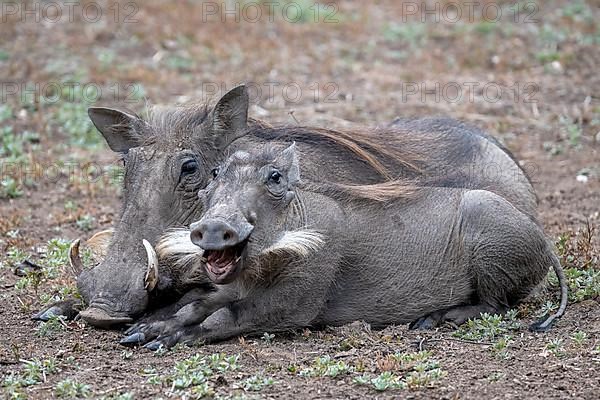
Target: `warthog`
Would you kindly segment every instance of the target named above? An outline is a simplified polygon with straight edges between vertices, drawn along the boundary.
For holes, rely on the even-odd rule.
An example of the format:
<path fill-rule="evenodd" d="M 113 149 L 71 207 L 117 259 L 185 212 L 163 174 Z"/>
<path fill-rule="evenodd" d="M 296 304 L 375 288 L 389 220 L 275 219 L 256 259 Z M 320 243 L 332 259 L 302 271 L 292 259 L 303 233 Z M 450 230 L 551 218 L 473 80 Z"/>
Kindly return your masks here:
<path fill-rule="evenodd" d="M 262 146 L 266 143 L 290 143 L 295 140 L 303 155 L 302 172 L 306 178 L 359 185 L 388 182 L 388 190 L 399 190 L 391 182 L 398 178 L 411 180 L 414 185 L 488 189 L 498 194 L 535 220 L 537 200 L 528 178 L 507 152 L 478 130 L 449 119 L 398 120 L 390 127 L 357 129 L 349 131 L 301 127 L 271 127 L 264 123 L 248 119 L 248 96 L 244 85 L 227 92 L 213 107 L 193 105 L 150 109 L 147 118 L 108 108 L 89 108 L 90 117 L 112 150 L 122 155 L 125 169 L 123 204 L 103 261 L 93 268 L 80 272 L 76 283 L 88 308 L 81 312 L 81 318 L 96 326 L 109 327 L 133 321 L 157 303 L 165 304 L 201 284 L 211 287 L 204 276 L 193 275 L 192 279 L 182 271 L 169 267 L 157 272 L 153 247 L 164 232 L 171 228 L 187 227 L 202 216 L 202 204 L 197 201 L 197 194 L 209 181 L 212 169 L 237 147 Z M 59 313 L 67 314 L 73 303 L 68 301 L 51 306 L 37 314 L 36 318 L 47 319 L 49 315 Z M 82 271 L 75 242 L 70 255 L 76 272 Z M 181 300 L 183 305 L 194 295 L 190 294 Z"/>
<path fill-rule="evenodd" d="M 263 150 L 236 151 L 218 170 L 214 179 L 199 195 L 205 215 L 188 230 L 170 233 L 159 246 L 159 254 L 192 269 L 202 269 L 218 289 L 196 303 L 188 304 L 169 320 L 135 327 L 123 343 L 149 342 L 146 347 L 171 346 L 178 342 L 215 341 L 242 334 L 280 331 L 311 326 L 338 325 L 362 319 L 376 327 L 412 322 L 415 328 L 432 328 L 444 322 L 461 324 L 483 312 L 502 313 L 522 300 L 542 281 L 551 265 L 565 289 L 563 272 L 549 242 L 538 224 L 502 197 L 490 191 L 434 187 L 416 187 L 397 180 L 392 184 L 396 190 L 379 184 L 350 186 L 337 183 L 335 172 L 324 165 L 318 181 L 300 179 L 300 165 L 294 144 L 282 150 L 269 145 Z M 537 327 L 546 328 L 566 308 L 566 292 L 562 293 L 560 310 Z"/>

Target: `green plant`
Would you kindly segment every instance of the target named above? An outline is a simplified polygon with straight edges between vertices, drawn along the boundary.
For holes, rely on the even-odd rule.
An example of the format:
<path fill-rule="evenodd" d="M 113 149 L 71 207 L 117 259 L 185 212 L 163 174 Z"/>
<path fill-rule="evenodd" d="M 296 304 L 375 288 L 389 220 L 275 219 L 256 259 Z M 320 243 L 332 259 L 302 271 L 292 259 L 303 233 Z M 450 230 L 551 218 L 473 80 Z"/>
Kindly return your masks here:
<path fill-rule="evenodd" d="M 94 225 L 95 219 L 94 217 L 88 214 L 79 217 L 76 222 L 77 227 L 82 230 L 87 232 L 92 230 Z"/>
<path fill-rule="evenodd" d="M 505 374 L 500 372 L 492 372 L 487 378 L 488 381 L 491 382 L 496 382 L 505 377 Z"/>
<path fill-rule="evenodd" d="M 193 59 L 186 56 L 174 54 L 169 56 L 165 59 L 165 63 L 167 68 L 180 71 L 186 71 L 193 70 L 195 66 L 195 62 Z"/>
<path fill-rule="evenodd" d="M 210 397 L 213 397 L 215 392 L 213 387 L 207 382 L 203 382 L 201 383 L 196 385 L 191 388 L 191 393 L 193 397 L 198 399 Z"/>
<path fill-rule="evenodd" d="M 398 368 L 403 369 L 409 368 L 412 364 L 419 363 L 426 361 L 430 358 L 432 352 L 426 351 L 422 351 L 414 353 L 395 353 L 389 357 L 398 363 L 399 363 Z"/>
<path fill-rule="evenodd" d="M 14 229 L 16 230 L 11 230 L 6 232 L 6 236 L 13 239 L 18 237 L 19 235 L 19 229 Z"/>
<path fill-rule="evenodd" d="M 587 339 L 587 333 L 583 331 L 575 331 L 571 336 L 571 338 L 578 346 L 582 346 L 583 344 Z"/>
<path fill-rule="evenodd" d="M 275 381 L 271 378 L 267 378 L 255 375 L 248 378 L 241 383 L 241 387 L 246 391 L 261 391 L 264 387 L 273 385 Z"/>
<path fill-rule="evenodd" d="M 569 231 L 560 235 L 556 243 L 557 250 L 569 288 L 569 300 L 572 302 L 578 302 L 589 299 L 600 297 L 600 257 L 600 253 L 594 245 L 594 239 L 596 228 L 588 221 L 584 227 L 576 232 Z M 548 281 L 552 287 L 558 286 L 558 281 L 555 274 L 552 273 L 548 275 Z"/>
<path fill-rule="evenodd" d="M 161 357 L 167 355 L 169 351 L 169 349 L 161 344 L 154 352 L 153 355 L 156 357 Z"/>
<path fill-rule="evenodd" d="M 383 35 L 386 40 L 393 42 L 403 42 L 408 44 L 409 48 L 414 49 L 422 47 L 425 43 L 427 39 L 427 24 L 412 22 L 408 23 L 391 23 L 386 25 L 383 31 Z"/>
<path fill-rule="evenodd" d="M 46 380 L 46 374 L 53 374 L 58 372 L 57 361 L 53 358 L 43 359 L 39 359 L 35 358 L 35 359 L 23 361 L 24 365 L 23 369 L 24 371 L 24 375 L 28 380 L 37 382 L 41 382 Z"/>
<path fill-rule="evenodd" d="M 562 130 L 566 133 L 569 143 L 571 147 L 575 147 L 579 146 L 582 135 L 582 129 L 581 125 L 576 123 L 576 122 L 565 116 L 560 116 L 559 121 L 562 127 Z"/>
<path fill-rule="evenodd" d="M 387 356 L 378 364 L 380 369 L 386 368 L 386 370 L 375 376 L 364 374 L 353 379 L 354 384 L 369 386 L 378 391 L 384 391 L 390 389 L 417 389 L 423 387 L 430 386 L 443 377 L 445 373 L 441 368 L 438 361 L 431 359 L 431 352 L 424 351 L 413 353 L 397 353 Z"/>
<path fill-rule="evenodd" d="M 588 299 L 600 297 L 600 271 L 591 269 L 587 270 L 581 270 L 574 268 L 566 268 L 564 271 L 570 291 L 569 292 L 569 300 L 573 302 L 580 302 Z"/>
<path fill-rule="evenodd" d="M 545 348 L 552 354 L 557 357 L 560 357 L 564 355 L 563 339 L 559 338 L 555 338 L 551 340 L 546 344 Z"/>
<path fill-rule="evenodd" d="M 540 50 L 542 51 L 537 52 L 535 56 L 538 61 L 542 64 L 546 64 L 550 63 L 554 61 L 559 61 L 561 57 L 560 53 L 556 51 L 552 50 Z"/>
<path fill-rule="evenodd" d="M 270 344 L 271 344 L 276 335 L 272 334 L 267 333 L 269 332 L 264 332 L 264 333 L 261 338 L 265 343 Z"/>
<path fill-rule="evenodd" d="M 416 389 L 428 386 L 432 384 L 436 381 L 442 378 L 445 374 L 437 364 L 432 364 L 434 366 L 428 365 L 426 370 L 424 365 L 421 370 L 418 365 L 415 370 L 409 373 L 405 380 L 407 387 L 411 389 Z"/>
<path fill-rule="evenodd" d="M 68 263 L 68 254 L 71 242 L 61 238 L 53 238 L 48 241 L 45 249 L 44 270 L 46 276 L 51 279 L 56 278 L 59 272 L 59 268 Z"/>
<path fill-rule="evenodd" d="M 487 313 L 482 313 L 479 318 L 471 319 L 452 334 L 453 336 L 461 338 L 461 339 L 479 341 L 488 340 L 493 340 L 512 331 L 520 330 L 521 324 L 516 318 L 517 314 L 517 310 L 509 310 L 504 316 L 496 314 L 492 315 Z"/>
<path fill-rule="evenodd" d="M 326 355 L 315 359 L 310 367 L 305 368 L 299 371 L 299 375 L 307 377 L 321 377 L 323 376 L 334 377 L 351 372 L 352 368 L 342 361 L 336 361 L 332 360 L 330 356 Z"/>
<path fill-rule="evenodd" d="M 499 359 L 505 360 L 510 359 L 510 355 L 508 351 L 510 344 L 512 341 L 512 336 L 508 335 L 503 336 L 505 337 L 500 338 L 497 342 L 492 345 L 492 351 L 495 357 Z"/>
<path fill-rule="evenodd" d="M 558 304 L 550 300 L 548 300 L 542 305 L 536 315 L 539 318 L 541 318 L 551 314 L 558 309 Z"/>
<path fill-rule="evenodd" d="M 375 390 L 380 391 L 384 391 L 388 389 L 403 389 L 407 387 L 406 382 L 402 381 L 401 378 L 395 375 L 389 371 L 385 371 L 377 376 L 372 378 L 366 375 L 360 376 L 353 379 L 353 382 L 358 385 L 371 385 Z"/>
<path fill-rule="evenodd" d="M 26 275 L 18 280 L 15 284 L 15 289 L 21 292 L 23 292 L 30 288 L 32 288 L 37 295 L 39 286 L 44 278 L 44 271 L 39 269 L 26 269 Z"/>
<path fill-rule="evenodd" d="M 55 120 L 59 125 L 62 131 L 68 135 L 72 143 L 79 146 L 94 147 L 103 143 L 102 137 L 97 131 L 87 115 L 87 108 L 91 105 L 83 101 L 76 101 L 72 102 L 61 102 L 58 107 L 55 113 Z"/>
<path fill-rule="evenodd" d="M 12 107 L 8 104 L 0 104 L 0 123 L 1 123 L 13 117 L 13 112 Z"/>
<path fill-rule="evenodd" d="M 18 181 L 11 177 L 4 177 L 0 182 L 0 198 L 19 198 L 24 194 Z"/>
<path fill-rule="evenodd" d="M 64 207 L 65 210 L 68 211 L 72 212 L 78 209 L 77 203 L 72 200 L 69 200 L 65 202 Z"/>
<path fill-rule="evenodd" d="M 38 134 L 33 132 L 25 131 L 21 133 L 15 133 L 11 125 L 0 127 L 0 157 L 4 162 L 22 167 L 26 164 L 28 160 L 26 154 L 28 150 L 37 148 L 37 144 L 40 139 Z M 5 117 L 0 114 L 0 119 Z M 6 172 L 10 171 L 9 167 Z"/>
<path fill-rule="evenodd" d="M 562 8 L 562 15 L 571 19 L 575 21 L 593 21 L 593 13 L 589 6 L 582 0 L 575 0 L 565 4 Z"/>
<path fill-rule="evenodd" d="M 5 391 L 11 399 L 26 399 L 27 397 L 22 389 L 29 386 L 35 385 L 39 383 L 46 382 L 47 376 L 59 372 L 58 364 L 54 358 L 42 359 L 35 358 L 31 360 L 23 360 L 22 371 L 18 373 L 16 372 L 12 372 L 2 380 L 2 385 L 5 389 Z"/>
<path fill-rule="evenodd" d="M 55 387 L 55 393 L 57 397 L 66 398 L 86 398 L 91 396 L 91 388 L 89 385 L 82 383 L 70 378 L 67 378 L 57 383 Z"/>
<path fill-rule="evenodd" d="M 20 249 L 16 247 L 12 247 L 8 250 L 7 255 L 7 257 L 10 263 L 14 265 L 18 264 L 25 260 L 29 257 L 29 254 L 21 249 Z"/>
<path fill-rule="evenodd" d="M 37 329 L 37 335 L 40 337 L 48 337 L 55 336 L 56 334 L 65 330 L 65 324 L 63 316 L 57 316 L 53 315 L 46 321 L 41 323 Z"/>
<path fill-rule="evenodd" d="M 553 156 L 556 156 L 563 153 L 564 152 L 564 148 L 561 144 L 550 141 L 545 141 L 547 142 L 543 142 L 543 149 Z"/>
<path fill-rule="evenodd" d="M 159 375 L 154 369 L 147 369 L 143 371 L 143 375 L 148 377 L 148 383 L 156 385 L 160 385 L 165 384 L 173 390 L 180 394 L 189 393 L 184 391 L 189 389 L 195 397 L 212 396 L 214 389 L 210 380 L 216 372 L 224 373 L 238 370 L 240 366 L 238 363 L 240 355 L 227 356 L 223 354 L 214 354 L 207 356 L 196 355 L 187 358 L 176 363 L 171 373 L 165 376 Z"/>
<path fill-rule="evenodd" d="M 129 392 L 124 392 L 126 393 L 119 393 L 108 396 L 105 396 L 100 399 L 104 400 L 134 400 L 134 394 Z"/>
<path fill-rule="evenodd" d="M 474 25 L 474 28 L 475 32 L 481 34 L 486 35 L 490 35 L 494 33 L 498 28 L 498 24 L 492 21 L 482 20 Z"/>
<path fill-rule="evenodd" d="M 116 53 L 112 50 L 111 49 L 103 48 L 103 49 L 99 51 L 96 53 L 97 59 L 99 62 L 102 68 L 106 69 L 110 67 L 114 61 L 116 57 Z"/>
<path fill-rule="evenodd" d="M 556 247 L 562 263 L 564 267 L 575 267 L 581 269 L 586 269 L 599 265 L 598 252 L 594 245 L 594 237 L 596 233 L 596 227 L 588 220 L 583 228 L 577 230 L 577 232 L 569 231 L 560 235 L 556 243 Z"/>

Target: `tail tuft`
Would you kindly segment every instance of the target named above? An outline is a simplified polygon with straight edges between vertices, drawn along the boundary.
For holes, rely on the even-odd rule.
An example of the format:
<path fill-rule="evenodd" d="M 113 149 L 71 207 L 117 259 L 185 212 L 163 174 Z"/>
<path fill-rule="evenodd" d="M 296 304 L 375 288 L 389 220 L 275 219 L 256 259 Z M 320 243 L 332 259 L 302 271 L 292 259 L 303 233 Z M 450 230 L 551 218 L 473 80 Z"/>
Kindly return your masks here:
<path fill-rule="evenodd" d="M 548 331 L 552 326 L 555 318 L 550 319 L 550 316 L 546 315 L 540 320 L 534 323 L 529 326 L 529 331 L 534 332 L 536 332 L 540 333 Z"/>
<path fill-rule="evenodd" d="M 543 317 L 543 319 L 533 324 L 528 329 L 533 332 L 544 332 L 550 329 L 554 321 L 563 315 L 567 307 L 568 287 L 564 273 L 558 257 L 553 254 L 553 269 L 557 276 L 561 293 L 560 294 L 560 304 L 557 312 L 551 315 Z"/>

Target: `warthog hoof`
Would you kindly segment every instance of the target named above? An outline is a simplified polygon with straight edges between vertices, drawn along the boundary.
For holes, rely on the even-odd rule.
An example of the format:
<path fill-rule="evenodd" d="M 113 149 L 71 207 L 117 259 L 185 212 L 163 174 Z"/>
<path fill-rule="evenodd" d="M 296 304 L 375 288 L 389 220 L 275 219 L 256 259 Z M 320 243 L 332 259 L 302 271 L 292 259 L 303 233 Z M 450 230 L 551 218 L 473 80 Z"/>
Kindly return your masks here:
<path fill-rule="evenodd" d="M 145 336 L 142 332 L 138 332 L 130 335 L 122 339 L 121 339 L 119 343 L 126 346 L 134 346 L 142 344 L 145 342 Z"/>
<path fill-rule="evenodd" d="M 31 318 L 31 319 L 45 322 L 54 317 L 63 317 L 68 320 L 74 319 L 79 313 L 83 305 L 80 300 L 72 299 L 68 299 L 66 300 L 57 302 L 42 310 L 35 314 Z"/>

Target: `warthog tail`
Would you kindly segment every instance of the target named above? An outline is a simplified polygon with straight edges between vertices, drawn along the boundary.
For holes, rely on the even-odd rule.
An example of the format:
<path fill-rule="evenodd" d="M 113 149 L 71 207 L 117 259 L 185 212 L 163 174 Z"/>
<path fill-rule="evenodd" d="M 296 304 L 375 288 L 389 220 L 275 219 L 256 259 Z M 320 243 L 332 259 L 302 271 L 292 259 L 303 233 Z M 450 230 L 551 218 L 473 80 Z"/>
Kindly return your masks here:
<path fill-rule="evenodd" d="M 552 314 L 533 324 L 529 328 L 530 330 L 536 332 L 542 332 L 547 331 L 555 320 L 563 315 L 567 307 L 568 295 L 568 287 L 564 273 L 558 257 L 554 254 L 552 254 L 553 261 L 552 266 L 554 271 L 557 276 L 561 293 L 560 295 L 561 299 L 559 308 L 556 313 Z"/>

